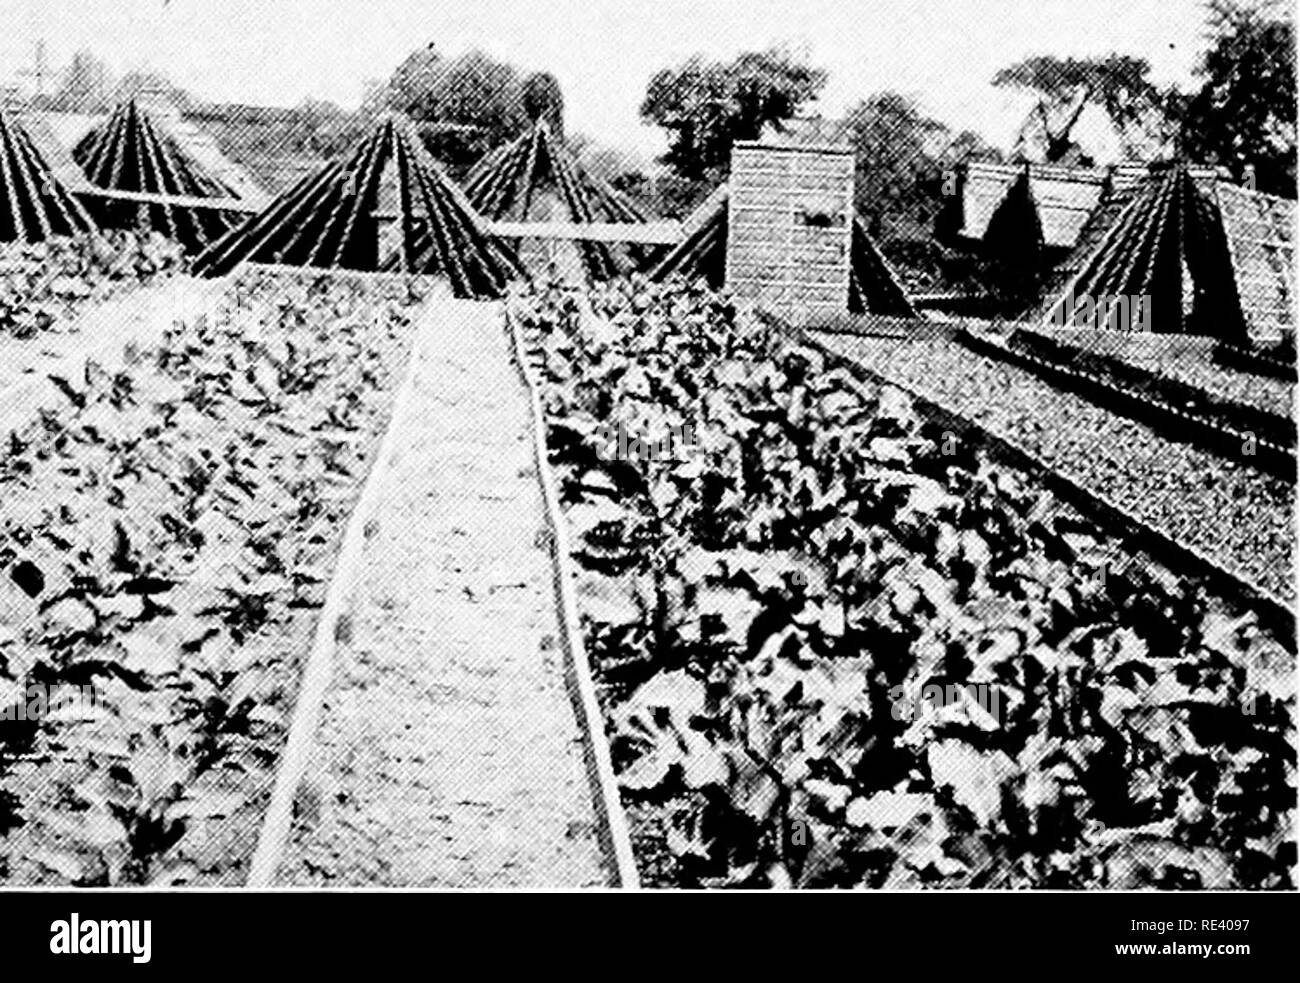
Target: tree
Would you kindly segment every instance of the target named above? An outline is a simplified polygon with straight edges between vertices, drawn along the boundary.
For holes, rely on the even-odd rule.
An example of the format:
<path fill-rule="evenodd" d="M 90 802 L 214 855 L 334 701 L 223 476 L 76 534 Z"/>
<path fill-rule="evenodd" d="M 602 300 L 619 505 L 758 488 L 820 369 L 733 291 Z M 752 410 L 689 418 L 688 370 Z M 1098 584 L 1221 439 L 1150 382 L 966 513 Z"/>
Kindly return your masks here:
<path fill-rule="evenodd" d="M 1187 153 L 1195 159 L 1227 167 L 1239 181 L 1253 172 L 1257 189 L 1294 198 L 1296 194 L 1297 114 L 1294 24 L 1277 13 L 1274 5 L 1246 5 L 1228 0 L 1214 0 L 1210 5 L 1211 44 L 1197 69 L 1203 86 L 1189 99 L 1182 134 Z"/>
<path fill-rule="evenodd" d="M 643 118 L 670 132 L 670 147 L 662 160 L 681 177 L 691 181 L 716 181 L 727 175 L 732 141 L 758 138 L 766 124 L 789 120 L 820 93 L 827 79 L 826 73 L 784 50 L 744 53 L 728 63 L 708 61 L 697 55 L 678 67 L 661 70 L 651 79 L 640 112 Z"/>
<path fill-rule="evenodd" d="M 419 122 L 432 150 L 456 172 L 462 171 L 486 151 L 520 133 L 530 122 L 525 110 L 523 79 L 517 69 L 476 50 L 450 60 L 441 56 L 432 44 L 406 58 L 395 70 L 386 87 L 387 104 Z"/>
<path fill-rule="evenodd" d="M 1165 116 L 1174 93 L 1158 88 L 1150 79 L 1151 66 L 1146 59 L 1111 53 L 1105 56 L 1077 59 L 1043 55 L 1031 57 L 999 71 L 992 80 L 995 86 L 1023 89 L 1040 95 L 1035 111 L 1044 134 L 1046 162 L 1053 163 L 1063 160 L 1076 145 L 1070 134 L 1089 104 L 1101 106 L 1119 129 L 1147 122 L 1152 115 Z"/>
<path fill-rule="evenodd" d="M 928 191 L 924 180 L 937 174 L 941 163 L 931 147 L 946 130 L 943 125 L 923 114 L 911 97 L 896 92 L 886 91 L 874 95 L 853 107 L 845 118 L 853 136 L 856 159 L 856 209 L 874 232 L 914 236 L 928 229 L 931 211 L 935 205 L 933 189 Z"/>
<path fill-rule="evenodd" d="M 564 100 L 559 82 L 552 74 L 539 72 L 531 75 L 525 79 L 522 85 L 522 106 L 525 116 L 530 120 L 545 119 L 554 135 L 562 139 L 564 135 Z"/>
<path fill-rule="evenodd" d="M 327 159 L 345 150 L 362 133 L 362 128 L 355 124 L 355 114 L 350 114 L 333 102 L 306 97 L 290 112 L 284 113 L 282 126 L 274 135 L 274 141 L 284 150 L 291 149 L 295 153 L 310 157 Z"/>
<path fill-rule="evenodd" d="M 99 113 L 108 109 L 111 103 L 112 77 L 107 65 L 90 51 L 82 50 L 75 53 L 70 63 L 61 75 L 57 88 L 48 103 L 50 109 L 63 112 Z"/>
<path fill-rule="evenodd" d="M 650 214 L 658 214 L 658 203 L 655 197 L 654 183 L 650 176 L 640 169 L 629 169 L 622 171 L 610 179 L 610 183 L 613 188 L 640 205 Z"/>
<path fill-rule="evenodd" d="M 974 161 L 998 163 L 1003 162 L 1004 155 L 998 148 L 990 144 L 977 132 L 970 130 L 963 130 L 954 135 L 939 156 L 940 163 L 945 166 L 968 161 Z"/>

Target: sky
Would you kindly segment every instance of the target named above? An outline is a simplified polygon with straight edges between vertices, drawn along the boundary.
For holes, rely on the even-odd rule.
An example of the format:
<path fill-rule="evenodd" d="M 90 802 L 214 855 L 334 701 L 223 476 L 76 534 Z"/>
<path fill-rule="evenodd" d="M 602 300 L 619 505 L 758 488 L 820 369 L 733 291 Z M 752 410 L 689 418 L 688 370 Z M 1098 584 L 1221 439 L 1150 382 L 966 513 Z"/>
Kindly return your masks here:
<path fill-rule="evenodd" d="M 528 70 L 550 70 L 563 85 L 568 128 L 613 148 L 648 155 L 663 149 L 663 133 L 639 120 L 638 109 L 650 76 L 697 53 L 719 58 L 772 45 L 790 46 L 830 73 L 830 81 L 814 111 L 831 116 L 873 92 L 891 88 L 916 96 L 925 111 L 954 129 L 974 129 L 995 145 L 1008 147 L 1028 107 L 1025 97 L 994 89 L 988 82 L 997 70 L 1031 54 L 1086 55 L 1114 51 L 1148 58 L 1157 82 L 1189 84 L 1203 41 L 1202 0 L 0 0 L 0 83 L 33 64 L 36 41 L 43 39 L 51 66 L 63 67 L 77 49 L 90 48 L 119 73 L 150 65 L 203 99 L 289 106 L 310 95 L 355 107 L 369 79 L 384 79 L 409 52 L 432 42 L 446 55 L 478 48 Z"/>

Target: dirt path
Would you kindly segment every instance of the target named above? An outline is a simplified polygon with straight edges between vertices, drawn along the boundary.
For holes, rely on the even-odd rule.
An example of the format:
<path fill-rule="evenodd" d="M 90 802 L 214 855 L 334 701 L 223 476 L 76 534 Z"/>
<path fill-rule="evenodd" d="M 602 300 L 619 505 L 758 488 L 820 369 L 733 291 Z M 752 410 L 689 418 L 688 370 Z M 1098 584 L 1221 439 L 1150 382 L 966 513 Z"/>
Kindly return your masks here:
<path fill-rule="evenodd" d="M 580 732 L 565 684 L 549 556 L 539 535 L 545 519 L 533 464 L 526 393 L 511 364 L 498 306 L 447 300 L 417 340 L 414 402 L 400 425 L 402 441 L 356 575 L 349 630 L 339 646 L 278 877 L 279 884 L 446 887 L 593 886 L 606 884 Z"/>

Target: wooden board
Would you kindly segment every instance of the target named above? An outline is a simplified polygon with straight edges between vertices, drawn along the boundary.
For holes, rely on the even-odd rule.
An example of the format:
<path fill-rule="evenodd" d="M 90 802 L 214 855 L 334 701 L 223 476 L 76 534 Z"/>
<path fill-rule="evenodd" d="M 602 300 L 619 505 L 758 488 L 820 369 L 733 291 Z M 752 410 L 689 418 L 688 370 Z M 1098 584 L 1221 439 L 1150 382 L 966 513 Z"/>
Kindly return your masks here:
<path fill-rule="evenodd" d="M 1295 294 L 1294 253 L 1295 202 L 1259 193 L 1220 181 L 1216 189 L 1225 235 L 1236 277 L 1242 316 L 1251 338 L 1257 341 L 1274 341 L 1293 326 Z"/>
<path fill-rule="evenodd" d="M 808 315 L 846 311 L 848 306 L 853 210 L 854 162 L 852 151 L 797 147 L 771 147 L 760 144 L 737 144 L 733 149 L 730 185 L 726 283 L 737 295 L 783 315 L 800 320 Z"/>
<path fill-rule="evenodd" d="M 168 195 L 101 188 L 93 185 L 88 185 L 77 189 L 78 195 L 121 201 L 149 204 L 169 205 L 184 208 L 204 209 L 251 214 L 258 214 L 263 209 L 257 203 L 242 199 L 198 197 L 179 195 Z"/>
<path fill-rule="evenodd" d="M 682 226 L 677 223 L 585 223 L 563 222 L 519 222 L 500 221 L 488 223 L 487 232 L 498 237 L 552 239 L 668 245 L 676 244 L 682 237 Z"/>

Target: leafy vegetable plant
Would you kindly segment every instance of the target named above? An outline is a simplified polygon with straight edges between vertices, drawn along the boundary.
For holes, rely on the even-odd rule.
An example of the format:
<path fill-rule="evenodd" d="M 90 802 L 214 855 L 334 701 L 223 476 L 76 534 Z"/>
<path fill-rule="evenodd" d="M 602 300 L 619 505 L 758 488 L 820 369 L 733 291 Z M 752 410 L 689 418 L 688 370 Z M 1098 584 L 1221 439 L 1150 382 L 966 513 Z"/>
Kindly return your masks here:
<path fill-rule="evenodd" d="M 965 887 L 1284 887 L 1293 883 L 1296 774 L 1294 655 L 1245 612 L 1139 557 L 1022 476 L 949 443 L 899 389 L 863 383 L 781 329 L 743 315 L 726 297 L 687 285 L 630 281 L 579 293 L 551 283 L 519 291 L 509 313 L 537 344 L 544 364 L 548 438 L 583 574 L 579 599 L 603 686 L 609 733 L 627 804 L 667 855 L 664 882 L 714 886 Z M 611 422 L 653 437 L 687 426 L 696 437 L 692 454 L 608 457 L 600 436 Z"/>

